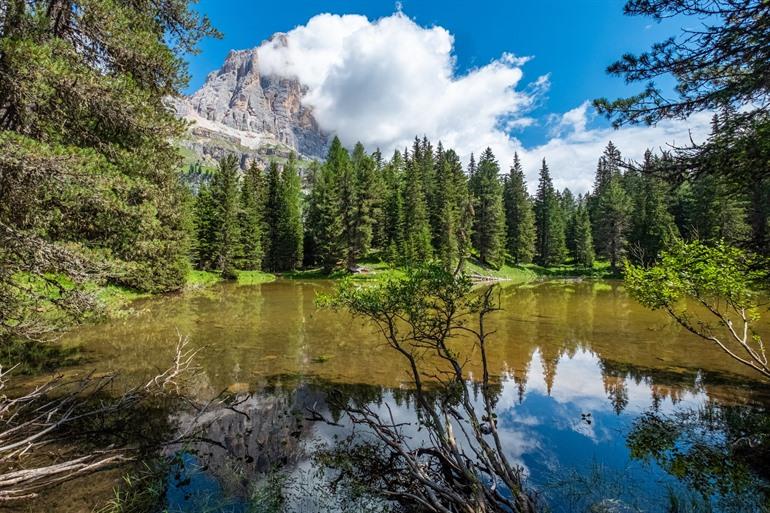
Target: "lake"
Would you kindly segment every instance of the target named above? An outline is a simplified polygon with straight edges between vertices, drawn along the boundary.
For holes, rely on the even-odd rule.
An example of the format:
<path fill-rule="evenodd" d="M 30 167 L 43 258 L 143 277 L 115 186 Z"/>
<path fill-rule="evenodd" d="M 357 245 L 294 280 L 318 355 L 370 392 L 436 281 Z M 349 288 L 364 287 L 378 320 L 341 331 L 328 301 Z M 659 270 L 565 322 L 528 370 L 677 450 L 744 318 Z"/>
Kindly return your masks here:
<path fill-rule="evenodd" d="M 761 511 L 769 505 L 767 456 L 770 390 L 755 374 L 733 362 L 719 350 L 679 328 L 664 313 L 645 310 L 625 294 L 621 282 L 549 281 L 500 289 L 501 311 L 492 316 L 491 366 L 500 384 L 497 412 L 506 453 L 526 470 L 529 486 L 538 491 L 554 512 L 708 511 Z M 257 286 L 222 285 L 199 292 L 136 302 L 131 316 L 75 329 L 63 338 L 64 345 L 81 348 L 85 362 L 67 372 L 86 372 L 91 369 L 118 371 L 128 381 L 137 381 L 168 365 L 179 337 L 188 337 L 192 346 L 200 349 L 191 393 L 205 400 L 227 391 L 238 406 L 220 413 L 205 435 L 217 443 L 185 447 L 167 478 L 163 499 L 168 510 L 240 512 L 253 511 L 254 482 L 283 490 L 295 511 L 324 511 L 342 507 L 314 472 L 311 455 L 349 433 L 351 428 L 328 398 L 369 402 L 379 407 L 389 405 L 399 419 L 414 421 L 404 361 L 362 320 L 315 306 L 316 293 L 331 290 L 332 282 L 280 280 Z M 120 473 L 112 472 L 89 478 L 78 487 L 68 486 L 49 495 L 65 509 L 86 510 L 118 483 Z M 336 416 L 341 427 L 307 420 L 310 409 Z M 184 424 L 186 412 L 167 412 L 176 423 Z"/>

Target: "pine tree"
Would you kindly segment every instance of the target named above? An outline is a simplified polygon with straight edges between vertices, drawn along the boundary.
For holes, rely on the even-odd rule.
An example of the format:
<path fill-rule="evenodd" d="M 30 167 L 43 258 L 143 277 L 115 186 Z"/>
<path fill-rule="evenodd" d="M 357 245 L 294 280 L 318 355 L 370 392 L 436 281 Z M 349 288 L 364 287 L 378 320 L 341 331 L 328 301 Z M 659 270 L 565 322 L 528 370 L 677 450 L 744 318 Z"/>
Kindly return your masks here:
<path fill-rule="evenodd" d="M 252 163 L 244 174 L 241 192 L 240 228 L 242 253 L 239 266 L 243 270 L 257 270 L 261 269 L 263 254 L 262 246 L 263 232 L 263 220 L 265 195 L 263 175 L 256 163 Z"/>
<path fill-rule="evenodd" d="M 578 206 L 575 212 L 572 234 L 573 234 L 573 257 L 576 264 L 584 268 L 592 268 L 595 256 L 592 237 L 590 220 L 586 203 L 582 201 Z"/>
<path fill-rule="evenodd" d="M 629 226 L 631 205 L 629 198 L 621 185 L 621 179 L 620 175 L 614 175 L 598 199 L 597 210 L 598 218 L 602 220 L 598 225 L 595 237 L 601 255 L 609 259 L 613 273 L 617 273 L 618 265 L 625 251 L 626 241 L 626 232 Z"/>
<path fill-rule="evenodd" d="M 506 214 L 506 226 L 507 230 L 506 247 L 514 263 L 529 263 L 534 259 L 536 235 L 534 214 L 532 202 L 527 191 L 525 177 L 518 155 L 514 153 L 514 163 L 504 183 L 504 206 Z"/>
<path fill-rule="evenodd" d="M 596 251 L 600 252 L 598 244 L 601 242 L 596 238 L 602 221 L 599 209 L 599 204 L 603 195 L 613 178 L 621 176 L 622 157 L 620 152 L 614 144 L 610 140 L 602 155 L 599 159 L 595 176 L 593 190 L 588 203 L 589 214 L 592 224 L 592 229 Z"/>
<path fill-rule="evenodd" d="M 383 208 L 384 226 L 383 230 L 384 234 L 383 246 L 387 260 L 393 263 L 398 262 L 404 248 L 404 212 L 403 187 L 404 177 L 403 160 L 401 152 L 395 151 L 391 160 L 384 168 L 384 178 L 386 196 Z"/>
<path fill-rule="evenodd" d="M 329 151 L 330 155 L 326 162 L 316 171 L 308 209 L 308 228 L 311 233 L 315 250 L 314 260 L 322 265 L 323 272 L 330 273 L 343 260 L 343 251 L 342 236 L 343 228 L 337 184 L 337 174 L 333 164 L 335 160 L 331 156 L 332 151 L 338 151 L 341 146 L 337 147 L 333 144 Z"/>
<path fill-rule="evenodd" d="M 629 170 L 624 177 L 624 188 L 631 200 L 633 211 L 629 236 L 630 258 L 638 264 L 649 264 L 657 260 L 660 253 L 678 234 L 673 215 L 668 211 L 668 186 L 659 178 L 653 174 L 655 159 L 649 149 L 645 154 L 641 174 Z"/>
<path fill-rule="evenodd" d="M 535 204 L 535 218 L 537 234 L 537 252 L 538 262 L 544 266 L 551 266 L 560 264 L 565 260 L 567 252 L 565 237 L 565 229 L 559 203 L 545 159 L 543 158 Z"/>
<path fill-rule="evenodd" d="M 265 204 L 265 217 L 268 237 L 265 240 L 265 266 L 267 270 L 272 271 L 282 270 L 280 241 L 282 222 L 283 196 L 281 182 L 281 172 L 277 163 L 273 160 L 269 165 L 267 177 L 267 190 Z"/>
<path fill-rule="evenodd" d="M 414 155 L 405 161 L 404 194 L 404 239 L 403 257 L 407 265 L 413 265 L 420 262 L 424 262 L 432 257 L 431 234 L 429 222 L 420 164 L 421 151 L 419 141 L 415 141 L 414 151 L 417 155 L 417 161 Z"/>
<path fill-rule="evenodd" d="M 195 267 L 201 270 L 208 270 L 215 267 L 217 255 L 216 208 L 211 192 L 211 185 L 203 183 L 200 187 L 197 195 L 195 199 L 194 210 L 194 230 L 195 236 L 192 250 Z"/>
<path fill-rule="evenodd" d="M 358 143 L 354 149 L 351 164 L 353 192 L 353 196 L 350 202 L 351 210 L 348 220 L 349 224 L 347 228 L 348 238 L 348 245 L 346 259 L 348 268 L 352 269 L 360 258 L 364 257 L 371 247 L 375 212 L 376 162 L 371 157 L 367 155 L 362 144 Z"/>
<path fill-rule="evenodd" d="M 220 161 L 218 171 L 212 180 L 211 189 L 212 200 L 215 207 L 215 243 L 216 265 L 225 279 L 232 279 L 236 277 L 235 264 L 240 254 L 240 241 L 239 218 L 240 204 L 238 176 L 239 172 L 239 164 L 236 156 L 230 155 Z"/>
<path fill-rule="evenodd" d="M 467 223 L 462 222 L 469 199 L 467 183 L 459 157 L 452 149 L 444 151 L 439 144 L 440 150 L 437 154 L 435 177 L 436 190 L 435 195 L 436 209 L 441 214 L 436 216 L 436 238 L 435 245 L 437 257 L 443 262 L 446 269 L 451 271 L 457 267 L 466 256 L 468 250 L 466 240 L 463 235 L 468 229 Z"/>
<path fill-rule="evenodd" d="M 275 256 L 280 263 L 277 269 L 282 270 L 293 270 L 300 266 L 303 260 L 303 232 L 301 204 L 302 200 L 301 181 L 297 168 L 296 157 L 292 153 L 284 166 L 281 175 L 280 187 L 281 207 L 278 244 L 280 249 Z"/>
<path fill-rule="evenodd" d="M 569 254 L 573 254 L 575 250 L 574 243 L 575 236 L 574 231 L 576 221 L 575 217 L 578 204 L 573 194 L 569 188 L 565 188 L 561 193 L 557 193 L 559 203 L 559 207 L 562 217 L 562 223 L 565 228 L 565 242 Z"/>
<path fill-rule="evenodd" d="M 506 231 L 502 189 L 499 177 L 500 168 L 490 148 L 487 148 L 480 157 L 470 188 L 474 195 L 474 205 L 475 216 L 473 228 L 473 243 L 479 254 L 480 261 L 488 265 L 501 266 L 504 262 L 504 255 L 505 247 L 504 240 Z"/>

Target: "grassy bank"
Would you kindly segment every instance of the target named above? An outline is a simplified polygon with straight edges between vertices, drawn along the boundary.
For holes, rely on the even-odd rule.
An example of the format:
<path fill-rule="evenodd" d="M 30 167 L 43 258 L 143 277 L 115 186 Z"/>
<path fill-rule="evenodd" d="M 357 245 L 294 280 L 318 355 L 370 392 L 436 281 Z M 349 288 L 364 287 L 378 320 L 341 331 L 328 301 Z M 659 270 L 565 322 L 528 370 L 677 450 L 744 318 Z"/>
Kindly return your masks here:
<path fill-rule="evenodd" d="M 153 294 L 140 292 L 129 288 L 115 285 L 107 285 L 96 290 L 97 297 L 109 315 L 122 311 L 132 302 L 136 300 L 153 297 Z M 204 289 L 225 282 L 219 272 L 203 271 L 189 271 L 182 293 Z M 259 271 L 237 271 L 238 276 L 235 282 L 239 285 L 256 285 L 275 281 L 276 275 Z"/>
<path fill-rule="evenodd" d="M 576 277 L 581 277 L 601 279 L 613 277 L 608 262 L 596 262 L 590 269 L 568 263 L 559 266 L 545 267 L 534 264 L 526 264 L 522 265 L 506 264 L 499 268 L 493 268 L 482 264 L 476 260 L 469 260 L 465 266 L 465 272 L 478 280 L 501 281 L 515 283 L 525 283 L 540 279 L 554 279 Z M 307 269 L 284 273 L 279 276 L 284 278 L 301 280 L 324 279 L 336 280 L 347 277 L 357 281 L 383 281 L 389 278 L 403 276 L 403 270 L 378 260 L 368 259 L 360 262 L 363 272 L 352 274 L 345 270 L 338 270 L 325 275 L 320 268 Z"/>

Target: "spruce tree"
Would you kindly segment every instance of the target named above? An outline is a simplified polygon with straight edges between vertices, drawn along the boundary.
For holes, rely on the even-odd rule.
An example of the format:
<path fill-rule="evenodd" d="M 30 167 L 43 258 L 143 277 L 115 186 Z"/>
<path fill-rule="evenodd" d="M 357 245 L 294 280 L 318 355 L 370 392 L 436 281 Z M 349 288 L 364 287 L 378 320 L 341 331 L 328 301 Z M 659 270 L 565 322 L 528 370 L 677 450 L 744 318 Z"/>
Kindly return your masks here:
<path fill-rule="evenodd" d="M 595 256 L 591 229 L 591 225 L 586 202 L 581 202 L 578 206 L 575 212 L 572 234 L 573 234 L 573 256 L 576 265 L 586 268 L 592 268 Z"/>
<path fill-rule="evenodd" d="M 565 260 L 567 252 L 565 237 L 565 229 L 559 203 L 545 158 L 543 160 L 535 203 L 535 219 L 537 234 L 537 257 L 539 265 L 550 266 L 561 264 Z"/>
<path fill-rule="evenodd" d="M 275 161 L 271 161 L 268 168 L 266 184 L 265 217 L 268 237 L 265 240 L 265 266 L 268 271 L 277 271 L 281 269 L 279 241 L 282 226 L 281 224 L 283 200 L 281 182 L 281 172 L 279 166 Z"/>
<path fill-rule="evenodd" d="M 265 186 L 261 169 L 253 162 L 244 174 L 241 192 L 241 200 L 240 223 L 241 245 L 242 252 L 239 267 L 245 270 L 261 270 L 263 254 L 262 243 L 263 235 L 263 223 L 265 192 Z"/>
<path fill-rule="evenodd" d="M 296 157 L 291 154 L 281 173 L 280 186 L 280 209 L 279 234 L 275 256 L 278 270 L 287 271 L 293 270 L 300 266 L 303 260 L 303 231 L 301 204 L 302 200 L 301 181 L 297 168 Z"/>
<path fill-rule="evenodd" d="M 536 235 L 533 206 L 527 190 L 524 172 L 519 159 L 518 154 L 514 154 L 514 163 L 504 183 L 504 206 L 506 214 L 506 247 L 514 263 L 529 263 L 534 259 Z"/>
<path fill-rule="evenodd" d="M 477 168 L 473 176 L 471 189 L 475 196 L 474 201 L 475 218 L 473 228 L 473 243 L 479 254 L 480 261 L 488 265 L 497 267 L 504 264 L 505 240 L 505 218 L 502 189 L 499 176 L 500 170 L 491 148 L 487 148 L 482 154 L 478 162 Z"/>
<path fill-rule="evenodd" d="M 349 224 L 346 231 L 348 235 L 346 260 L 348 268 L 352 269 L 360 258 L 364 257 L 371 247 L 375 219 L 376 191 L 376 161 L 366 154 L 363 145 L 359 142 L 354 149 L 351 161 L 353 196 L 350 202 L 351 210 L 350 215 L 346 216 Z"/>
<path fill-rule="evenodd" d="M 598 245 L 600 242 L 596 236 L 602 223 L 599 206 L 602 197 L 613 178 L 621 176 L 621 171 L 622 157 L 620 152 L 610 140 L 598 161 L 592 193 L 589 198 L 588 208 L 592 224 L 592 230 L 594 237 L 595 249 L 600 252 Z"/>
<path fill-rule="evenodd" d="M 679 234 L 675 224 L 674 217 L 668 210 L 668 185 L 661 179 L 653 174 L 656 159 L 648 149 L 645 153 L 641 174 L 631 170 L 624 175 L 624 187 L 631 200 L 633 211 L 631 218 L 628 244 L 630 248 L 630 257 L 636 264 L 649 264 L 656 261 L 661 251 Z"/>
<path fill-rule="evenodd" d="M 236 277 L 235 265 L 241 251 L 240 242 L 239 217 L 240 206 L 239 187 L 239 167 L 238 159 L 232 154 L 220 160 L 218 171 L 213 178 L 211 188 L 212 199 L 215 207 L 215 240 L 216 268 L 220 270 L 224 279 L 232 279 Z"/>
<path fill-rule="evenodd" d="M 332 152 L 340 151 L 341 146 L 331 145 L 327 161 L 316 171 L 308 209 L 308 228 L 311 233 L 315 250 L 314 260 L 321 264 L 323 271 L 328 274 L 338 266 L 343 258 L 343 252 L 342 235 L 343 231 L 336 171 L 334 164 L 335 160 L 332 156 Z"/>
<path fill-rule="evenodd" d="M 598 199 L 597 210 L 598 218 L 602 221 L 596 225 L 597 229 L 594 235 L 601 255 L 610 260 L 611 268 L 614 274 L 618 272 L 618 264 L 625 252 L 626 246 L 626 233 L 629 226 L 631 207 L 630 199 L 621 186 L 621 177 L 616 174 L 611 179 Z"/>
<path fill-rule="evenodd" d="M 470 229 L 463 220 L 469 198 L 466 180 L 459 157 L 452 149 L 444 151 L 439 144 L 440 150 L 437 155 L 435 177 L 435 194 L 436 210 L 442 214 L 435 217 L 437 238 L 435 242 L 436 255 L 443 263 L 446 269 L 451 271 L 459 266 L 461 260 L 466 258 L 468 248 L 463 233 Z"/>
<path fill-rule="evenodd" d="M 195 199 L 194 210 L 194 242 L 192 251 L 194 264 L 197 269 L 204 270 L 212 269 L 216 266 L 217 250 L 217 219 L 216 208 L 211 191 L 211 185 L 203 183 L 200 187 L 197 195 Z"/>
<path fill-rule="evenodd" d="M 383 179 L 385 186 L 385 198 L 383 209 L 384 226 L 383 231 L 383 247 L 387 260 L 393 263 L 398 262 L 404 248 L 404 202 L 403 195 L 404 171 L 403 167 L 404 161 L 400 152 L 395 151 L 391 161 L 384 166 Z"/>
<path fill-rule="evenodd" d="M 414 265 L 432 258 L 431 233 L 423 184 L 420 162 L 421 155 L 419 141 L 415 141 L 414 149 L 417 154 L 417 161 L 414 157 L 406 159 L 405 165 L 403 209 L 404 214 L 403 259 L 407 265 Z"/>

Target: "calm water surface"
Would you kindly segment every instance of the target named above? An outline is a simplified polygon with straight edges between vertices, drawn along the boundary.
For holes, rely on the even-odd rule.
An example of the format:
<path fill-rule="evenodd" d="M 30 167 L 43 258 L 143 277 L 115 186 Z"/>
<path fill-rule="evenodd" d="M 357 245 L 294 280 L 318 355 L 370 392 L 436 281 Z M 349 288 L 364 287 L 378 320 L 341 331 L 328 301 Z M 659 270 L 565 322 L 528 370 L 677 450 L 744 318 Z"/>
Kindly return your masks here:
<path fill-rule="evenodd" d="M 706 506 L 715 511 L 767 511 L 768 440 L 770 391 L 750 372 L 729 360 L 723 353 L 675 326 L 664 314 L 644 310 L 625 294 L 619 282 L 545 282 L 529 286 L 502 288 L 502 310 L 492 319 L 496 331 L 491 348 L 492 370 L 500 376 L 499 422 L 509 456 L 528 471 L 530 485 L 541 493 L 554 511 L 670 511 L 673 503 L 683 512 Z M 308 407 L 329 412 L 328 394 L 331 389 L 341 397 L 390 405 L 400 419 L 413 420 L 403 363 L 362 320 L 314 307 L 316 293 L 330 290 L 332 283 L 282 281 L 256 286 L 225 285 L 204 292 L 135 303 L 135 316 L 74 330 L 64 343 L 82 348 L 87 359 L 81 371 L 93 368 L 116 370 L 135 380 L 167 365 L 179 336 L 189 337 L 191 345 L 201 348 L 198 361 L 202 368 L 194 383 L 195 394 L 206 399 L 226 390 L 238 396 L 240 413 L 227 412 L 206 433 L 220 446 L 185 451 L 167 481 L 166 504 L 171 510 L 247 512 L 254 482 L 267 471 L 279 469 L 291 477 L 285 486 L 296 511 L 334 510 L 334 500 L 321 493 L 307 458 L 315 448 L 345 434 L 346 429 L 306 421 L 302 412 Z M 86 499 L 72 499 L 74 504 L 87 504 Z M 185 414 L 171 413 L 183 422 Z"/>

